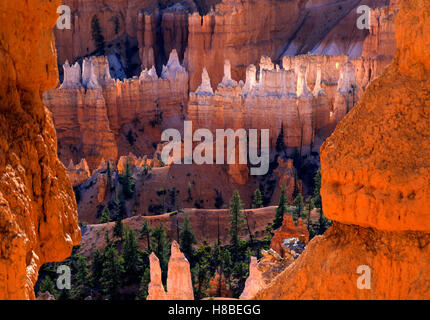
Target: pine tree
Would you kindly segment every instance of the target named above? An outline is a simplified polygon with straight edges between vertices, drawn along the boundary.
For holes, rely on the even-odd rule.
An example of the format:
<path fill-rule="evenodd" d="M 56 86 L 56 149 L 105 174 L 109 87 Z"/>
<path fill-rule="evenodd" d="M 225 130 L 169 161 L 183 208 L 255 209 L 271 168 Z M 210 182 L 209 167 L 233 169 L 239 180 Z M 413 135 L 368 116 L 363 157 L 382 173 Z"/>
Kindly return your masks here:
<path fill-rule="evenodd" d="M 322 202 L 320 191 L 321 187 L 321 172 L 320 169 L 314 177 L 314 195 L 312 199 L 314 204 L 317 209 L 319 209 L 320 215 L 317 228 L 316 233 L 321 235 L 322 234 L 331 226 L 331 221 L 326 218 L 323 213 Z"/>
<path fill-rule="evenodd" d="M 229 227 L 230 235 L 230 243 L 233 260 L 235 261 L 239 253 L 240 239 L 239 235 L 242 229 L 244 222 L 242 215 L 243 204 L 240 198 L 239 191 L 235 190 L 232 197 L 230 204 L 230 229 Z"/>
<path fill-rule="evenodd" d="M 322 210 L 322 204 L 320 192 L 321 186 L 321 171 L 319 170 L 314 177 L 314 189 L 313 200 L 315 207 L 321 210 Z"/>
<path fill-rule="evenodd" d="M 149 225 L 147 220 L 145 220 L 139 232 L 141 238 L 146 237 L 147 241 L 147 247 L 148 251 L 151 251 L 151 240 L 150 242 L 151 234 L 152 231 Z"/>
<path fill-rule="evenodd" d="M 74 284 L 72 296 L 74 299 L 81 300 L 85 299 L 90 293 L 89 285 L 90 281 L 89 270 L 86 260 L 83 256 L 78 255 L 76 264 L 77 268 L 76 275 L 74 280 Z"/>
<path fill-rule="evenodd" d="M 97 15 L 94 15 L 91 21 L 92 40 L 95 42 L 95 46 L 100 55 L 104 55 L 104 50 L 105 44 L 103 35 L 102 35 L 100 26 L 99 21 Z"/>
<path fill-rule="evenodd" d="M 101 284 L 103 288 L 103 291 L 107 299 L 114 299 L 119 297 L 119 289 L 121 285 L 122 281 L 122 277 L 124 270 L 123 264 L 124 264 L 122 257 L 119 256 L 117 250 L 112 246 L 106 246 L 103 256 L 103 268 L 101 278 Z"/>
<path fill-rule="evenodd" d="M 295 209 L 294 212 L 294 216 L 293 216 L 295 221 L 299 221 L 297 220 L 302 217 L 303 212 L 304 208 L 304 202 L 303 197 L 300 192 L 294 200 Z"/>
<path fill-rule="evenodd" d="M 128 158 L 127 160 L 124 174 L 122 178 L 123 192 L 125 199 L 131 199 L 133 196 L 135 188 L 135 181 L 132 175 L 132 171 L 129 162 Z"/>
<path fill-rule="evenodd" d="M 139 290 L 138 297 L 140 300 L 146 300 L 146 299 L 148 295 L 148 286 L 150 282 L 150 269 L 151 268 L 147 267 L 144 272 L 142 277 L 141 278 Z"/>
<path fill-rule="evenodd" d="M 138 243 L 135 234 L 134 230 L 127 228 L 125 231 L 125 239 L 123 248 L 122 252 L 122 256 L 124 261 L 124 266 L 125 274 L 133 279 L 133 278 L 137 276 L 140 263 L 140 257 L 138 251 Z"/>
<path fill-rule="evenodd" d="M 192 271 L 195 285 L 194 287 L 194 291 L 196 299 L 201 299 L 207 296 L 206 291 L 210 288 L 209 284 L 211 277 L 211 267 L 210 265 L 212 253 L 212 249 L 210 245 L 205 241 L 201 247 L 197 251 L 195 255 L 196 264 Z"/>
<path fill-rule="evenodd" d="M 261 191 L 258 189 L 256 189 L 254 193 L 253 208 L 262 208 L 263 206 L 263 199 Z"/>
<path fill-rule="evenodd" d="M 284 151 L 286 147 L 284 141 L 284 129 L 283 124 L 282 122 L 280 132 L 277 138 L 276 145 L 276 150 L 279 154 L 282 151 Z"/>
<path fill-rule="evenodd" d="M 183 227 L 179 234 L 181 251 L 182 251 L 190 263 L 192 262 L 193 258 L 193 252 L 194 254 L 193 245 L 198 243 L 195 236 L 191 228 L 191 227 L 188 214 L 185 214 L 183 223 Z"/>
<path fill-rule="evenodd" d="M 57 292 L 55 288 L 55 285 L 53 281 L 48 274 L 42 281 L 39 288 L 39 293 L 43 293 L 48 292 L 55 297 L 57 296 Z"/>
<path fill-rule="evenodd" d="M 188 202 L 192 201 L 193 197 L 192 199 L 191 185 L 192 184 L 188 183 L 187 192 L 188 196 L 187 200 Z"/>
<path fill-rule="evenodd" d="M 224 203 L 224 199 L 223 199 L 221 191 L 217 190 L 219 189 L 214 189 L 215 193 L 215 208 L 217 209 L 221 209 Z"/>
<path fill-rule="evenodd" d="M 91 267 L 91 283 L 94 288 L 96 288 L 100 287 L 100 280 L 102 275 L 103 267 L 103 257 L 101 252 L 97 249 L 95 251 L 93 255 Z"/>
<path fill-rule="evenodd" d="M 110 213 L 108 208 L 106 206 L 103 211 L 102 215 L 100 219 L 100 223 L 102 224 L 107 223 L 111 221 L 110 217 Z"/>
<path fill-rule="evenodd" d="M 123 235 L 123 226 L 122 219 L 120 218 L 118 218 L 115 223 L 113 231 L 114 236 L 117 237 L 121 238 L 122 241 Z"/>
<path fill-rule="evenodd" d="M 168 240 L 166 235 L 165 230 L 160 222 L 160 225 L 153 230 L 152 235 L 152 247 L 153 251 L 158 258 L 160 262 L 160 267 L 162 271 L 163 275 L 163 279 L 166 279 L 167 275 L 167 268 L 170 248 L 170 244 Z"/>
<path fill-rule="evenodd" d="M 277 209 L 276 208 L 276 213 L 272 227 L 272 230 L 278 229 L 282 225 L 284 213 L 287 211 L 287 197 L 285 193 L 285 185 L 282 185 L 280 198 Z"/>
<path fill-rule="evenodd" d="M 112 173 L 110 167 L 110 161 L 107 161 L 107 174 L 108 190 L 112 190 L 113 186 L 112 181 Z"/>

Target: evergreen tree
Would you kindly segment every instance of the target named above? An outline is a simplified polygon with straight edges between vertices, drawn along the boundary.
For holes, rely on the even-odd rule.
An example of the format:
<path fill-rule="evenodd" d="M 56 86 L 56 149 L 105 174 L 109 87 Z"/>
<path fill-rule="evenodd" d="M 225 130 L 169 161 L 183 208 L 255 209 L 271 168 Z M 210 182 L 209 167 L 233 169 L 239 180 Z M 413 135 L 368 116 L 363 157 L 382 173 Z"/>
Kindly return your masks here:
<path fill-rule="evenodd" d="M 239 235 L 243 227 L 244 221 L 242 214 L 243 204 L 240 198 L 239 191 L 235 190 L 232 197 L 230 204 L 230 229 L 229 227 L 230 235 L 230 243 L 233 260 L 235 261 L 239 253 L 240 239 Z"/>
<path fill-rule="evenodd" d="M 191 227 L 188 214 L 185 214 L 183 223 L 183 227 L 181 231 L 180 230 L 179 238 L 181 250 L 189 261 L 192 262 L 193 254 L 194 250 L 193 249 L 193 245 L 198 243 L 195 236 L 191 228 Z"/>
<path fill-rule="evenodd" d="M 124 261 L 124 268 L 125 274 L 133 280 L 137 280 L 135 278 L 139 272 L 140 261 L 140 257 L 138 251 L 138 243 L 135 234 L 134 230 L 127 228 L 125 231 L 125 239 L 123 248 L 122 252 L 122 256 Z"/>
<path fill-rule="evenodd" d="M 48 274 L 42 281 L 39 288 L 39 293 L 43 293 L 48 292 L 55 297 L 57 297 L 58 294 L 55 288 L 55 285 L 53 281 Z"/>
<path fill-rule="evenodd" d="M 102 224 L 107 223 L 111 221 L 110 217 L 110 213 L 108 208 L 106 206 L 103 211 L 102 215 L 100 219 L 100 223 Z"/>
<path fill-rule="evenodd" d="M 321 172 L 319 169 L 318 171 L 314 177 L 314 187 L 313 202 L 316 208 L 322 210 L 322 204 L 320 192 L 321 186 Z"/>
<path fill-rule="evenodd" d="M 144 272 L 143 276 L 141 278 L 139 290 L 138 297 L 140 300 L 146 300 L 146 299 L 148 295 L 148 286 L 150 282 L 150 269 L 151 268 L 147 267 Z"/>
<path fill-rule="evenodd" d="M 283 218 L 284 214 L 287 210 L 287 197 L 285 193 L 285 185 L 282 185 L 281 190 L 280 200 L 279 201 L 274 220 L 272 227 L 272 230 L 275 230 L 282 226 Z"/>
<path fill-rule="evenodd" d="M 94 15 L 91 21 L 92 40 L 94 41 L 96 49 L 100 55 L 104 55 L 104 50 L 105 44 L 103 35 L 102 35 L 100 26 L 99 21 L 97 15 Z"/>
<path fill-rule="evenodd" d="M 222 271 L 225 277 L 227 284 L 229 284 L 232 272 L 233 263 L 232 262 L 232 258 L 230 252 L 227 248 L 221 248 L 221 250 L 220 254 Z"/>
<path fill-rule="evenodd" d="M 107 164 L 107 174 L 108 186 L 108 190 L 112 190 L 113 189 L 112 178 L 112 173 L 110 167 L 110 162 L 108 159 Z"/>
<path fill-rule="evenodd" d="M 103 288 L 103 293 L 107 296 L 104 296 L 108 299 L 114 299 L 119 298 L 119 289 L 121 285 L 122 276 L 124 271 L 123 260 L 118 254 L 117 250 L 112 246 L 106 246 L 103 256 L 103 268 L 101 278 L 101 284 Z"/>
<path fill-rule="evenodd" d="M 212 252 L 211 246 L 205 241 L 201 247 L 197 251 L 195 256 L 196 264 L 192 271 L 195 280 L 194 293 L 196 299 L 201 299 L 207 296 L 206 292 L 209 288 L 209 284 L 211 277 L 211 271 L 210 264 L 211 260 Z"/>
<path fill-rule="evenodd" d="M 323 213 L 322 202 L 320 191 L 321 187 L 321 174 L 320 169 L 314 177 L 314 194 L 312 200 L 316 208 L 319 210 L 320 214 L 317 227 L 316 229 L 316 233 L 321 235 L 322 234 L 331 226 L 331 221 L 326 218 Z"/>
<path fill-rule="evenodd" d="M 100 280 L 102 275 L 103 269 L 103 257 L 101 252 L 98 249 L 94 251 L 91 267 L 91 283 L 94 288 L 97 288 L 101 286 Z"/>
<path fill-rule="evenodd" d="M 167 270 L 170 247 L 170 244 L 168 240 L 166 235 L 165 230 L 160 222 L 160 225 L 153 230 L 152 235 L 152 247 L 153 251 L 158 258 L 160 262 L 160 267 L 163 273 L 163 279 L 165 280 L 167 276 Z"/>
<path fill-rule="evenodd" d="M 114 236 L 117 237 L 121 238 L 122 241 L 123 235 L 123 226 L 122 219 L 120 218 L 118 218 L 115 223 L 113 231 Z"/>
<path fill-rule="evenodd" d="M 77 267 L 76 274 L 74 281 L 73 291 L 72 295 L 73 299 L 82 300 L 86 298 L 90 293 L 89 283 L 90 283 L 89 269 L 86 261 L 83 256 L 78 255 L 76 263 Z"/>
<path fill-rule="evenodd" d="M 219 189 L 214 189 L 215 193 L 215 208 L 220 209 L 221 209 L 224 203 L 224 199 L 223 199 L 221 191 L 217 190 Z"/>
<path fill-rule="evenodd" d="M 151 234 L 152 231 L 149 225 L 147 220 L 145 220 L 139 232 L 140 232 L 140 237 L 142 238 L 146 237 L 147 243 L 147 247 L 148 251 L 151 251 L 151 240 L 150 242 Z"/>
<path fill-rule="evenodd" d="M 286 147 L 284 141 L 284 129 L 283 124 L 282 122 L 280 132 L 277 138 L 276 145 L 276 151 L 279 153 L 285 150 Z"/>
<path fill-rule="evenodd" d="M 299 193 L 294 200 L 294 202 L 295 208 L 293 217 L 296 222 L 297 222 L 299 218 L 301 218 L 303 213 L 304 207 L 304 203 L 303 196 Z"/>
<path fill-rule="evenodd" d="M 263 199 L 261 191 L 258 189 L 256 189 L 254 193 L 253 208 L 262 208 L 263 206 Z"/>
<path fill-rule="evenodd" d="M 132 175 L 132 171 L 129 162 L 128 158 L 127 160 L 124 174 L 122 178 L 123 192 L 125 199 L 131 199 L 133 196 L 135 188 L 135 181 Z"/>
<path fill-rule="evenodd" d="M 188 196 L 187 200 L 188 202 L 192 201 L 193 197 L 192 199 L 191 185 L 192 184 L 188 183 L 187 192 Z"/>

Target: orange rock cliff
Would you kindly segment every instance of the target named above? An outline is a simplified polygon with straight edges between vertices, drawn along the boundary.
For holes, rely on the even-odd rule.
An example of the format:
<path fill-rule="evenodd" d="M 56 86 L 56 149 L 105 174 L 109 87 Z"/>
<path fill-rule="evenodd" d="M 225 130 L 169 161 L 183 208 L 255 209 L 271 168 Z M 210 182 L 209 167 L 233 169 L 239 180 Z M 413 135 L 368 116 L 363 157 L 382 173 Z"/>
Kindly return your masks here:
<path fill-rule="evenodd" d="M 56 18 L 56 10 L 60 1 L 14 1 L 0 0 L 0 19 L 4 22 L 0 31 L 0 126 L 0 292 L 0 299 L 35 299 L 33 287 L 37 279 L 39 268 L 44 262 L 65 260 L 71 253 L 72 247 L 80 243 L 80 230 L 78 226 L 76 201 L 64 167 L 57 158 L 56 135 L 50 113 L 42 103 L 41 95 L 43 91 L 56 85 L 58 77 L 52 31 Z"/>
<path fill-rule="evenodd" d="M 383 75 L 371 84 L 358 104 L 340 123 L 333 134 L 323 145 L 321 154 L 322 170 L 322 194 L 324 214 L 335 222 L 328 232 L 313 239 L 303 254 L 268 286 L 255 295 L 254 299 L 429 299 L 430 260 L 430 210 L 428 204 L 430 200 L 430 128 L 429 124 L 430 108 L 428 101 L 430 62 L 430 27 L 426 20 L 430 13 L 430 2 L 422 0 L 403 0 L 396 22 L 397 51 L 394 62 L 384 71 Z M 363 272 L 363 265 L 368 271 L 368 285 L 361 288 Z"/>

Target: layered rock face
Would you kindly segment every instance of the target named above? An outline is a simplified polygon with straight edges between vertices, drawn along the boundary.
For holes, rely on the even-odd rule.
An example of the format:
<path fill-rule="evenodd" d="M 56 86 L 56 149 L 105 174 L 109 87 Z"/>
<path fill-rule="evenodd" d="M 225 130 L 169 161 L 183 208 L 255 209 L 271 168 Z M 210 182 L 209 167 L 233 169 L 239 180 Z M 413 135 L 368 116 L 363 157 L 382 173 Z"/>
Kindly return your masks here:
<path fill-rule="evenodd" d="M 313 54 L 327 54 L 331 55 L 344 54 L 348 55 L 351 59 L 361 57 L 364 44 L 369 34 L 368 29 L 361 29 L 357 28 L 357 21 L 363 13 L 358 13 L 357 10 L 360 6 L 365 5 L 376 11 L 389 5 L 390 0 L 356 0 L 352 1 L 342 1 L 334 2 L 319 11 L 317 10 L 322 1 L 310 1 L 307 6 L 310 12 L 304 25 L 295 39 L 287 52 L 290 54 L 295 54 L 299 48 L 304 52 L 310 52 Z M 318 15 L 321 15 L 321 10 L 332 19 L 326 19 L 323 24 L 318 25 L 314 22 L 318 21 Z M 371 17 L 371 25 L 377 22 Z M 305 38 L 307 40 L 300 42 L 296 40 Z M 318 33 L 321 38 L 315 42 Z M 311 33 L 311 37 L 306 36 Z"/>
<path fill-rule="evenodd" d="M 65 163 L 69 163 L 71 158 L 75 164 L 85 157 L 90 169 L 94 171 L 103 159 L 113 159 L 117 161 L 119 154 L 127 154 L 131 151 L 138 155 L 148 154 L 153 152 L 152 142 L 160 140 L 160 127 L 180 127 L 180 118 L 184 114 L 188 93 L 188 74 L 180 64 L 176 51 L 172 50 L 168 64 L 164 66 L 160 77 L 158 77 L 154 67 L 148 70 L 143 70 L 139 78 L 126 79 L 123 81 L 111 79 L 107 57 L 92 57 L 84 60 L 81 73 L 79 63 L 70 67 L 67 62 L 64 66 L 64 80 L 59 88 L 47 91 L 44 96 L 44 102 L 52 112 L 58 135 L 59 157 Z"/>
<path fill-rule="evenodd" d="M 185 56 L 186 66 L 190 73 L 190 89 L 194 92 L 200 83 L 200 76 L 204 67 L 208 70 L 215 85 L 221 82 L 223 77 L 222 68 L 225 59 L 230 59 L 232 67 L 232 78 L 237 79 L 244 79 L 247 66 L 258 61 L 263 53 L 273 58 L 279 58 L 285 46 L 286 39 L 290 38 L 303 18 L 304 14 L 301 10 L 302 4 L 297 1 L 255 1 L 223 0 L 208 15 L 200 16 L 197 12 L 189 16 L 188 23 L 189 27 L 188 46 Z"/>
<path fill-rule="evenodd" d="M 163 287 L 161 277 L 161 271 L 158 259 L 153 252 L 150 256 L 150 269 L 151 281 L 148 286 L 148 295 L 147 300 L 194 300 L 194 296 L 191 278 L 190 266 L 189 263 L 179 248 L 179 244 L 175 241 L 173 241 L 171 247 L 171 254 L 168 266 L 167 287 L 167 295 Z"/>
<path fill-rule="evenodd" d="M 398 48 L 394 62 L 369 86 L 360 102 L 340 123 L 333 134 L 322 147 L 322 194 L 324 214 L 336 222 L 326 234 L 311 241 L 303 254 L 268 286 L 256 295 L 255 299 L 430 299 L 430 289 L 428 285 L 430 278 L 430 227 L 429 223 L 430 137 L 428 93 L 430 86 L 429 78 L 430 66 L 429 60 L 430 32 L 426 19 L 430 13 L 430 5 L 428 1 L 403 0 L 396 21 L 396 38 Z M 361 266 L 367 269 L 368 286 L 361 288 L 364 275 Z"/>
<path fill-rule="evenodd" d="M 52 29 L 56 20 L 56 11 L 59 1 L 23 1 L 13 2 L 2 0 L 0 4 L 0 18 L 4 23 L 0 31 L 0 72 L 2 76 L 0 83 L 0 247 L 0 299 L 35 299 L 33 287 L 37 279 L 39 267 L 45 262 L 65 260 L 71 253 L 72 247 L 80 243 L 80 230 L 78 226 L 76 201 L 64 167 L 57 158 L 56 136 L 50 113 L 42 103 L 41 95 L 44 90 L 54 87 L 58 76 L 53 45 Z"/>
<path fill-rule="evenodd" d="M 215 84 L 221 82 L 223 76 L 221 67 L 225 59 L 230 59 L 232 66 L 232 75 L 234 79 L 244 80 L 246 72 L 246 66 L 257 63 L 261 55 L 267 55 L 275 61 L 284 56 L 292 56 L 310 53 L 317 55 L 321 54 L 336 55 L 344 54 L 352 58 L 360 57 L 364 41 L 369 34 L 369 30 L 359 30 L 356 26 L 356 22 L 359 16 L 356 11 L 357 7 L 363 4 L 375 9 L 389 5 L 389 0 L 379 0 L 331 1 L 327 0 L 315 1 L 252 1 L 224 0 L 216 6 L 214 10 L 203 16 L 195 13 L 189 17 L 188 23 L 189 27 L 188 48 L 185 55 L 185 61 L 190 73 L 190 90 L 195 91 L 200 82 L 200 74 L 205 66 Z"/>
<path fill-rule="evenodd" d="M 184 209 L 184 213 L 179 212 L 178 214 L 174 215 L 165 214 L 152 216 L 135 216 L 123 220 L 124 225 L 134 230 L 138 233 L 145 220 L 153 228 L 158 227 L 161 223 L 166 231 L 168 239 L 178 241 L 178 226 L 183 225 L 184 214 L 189 215 L 190 223 L 199 245 L 206 241 L 211 245 L 215 245 L 219 238 L 221 245 L 229 245 L 230 237 L 226 231 L 229 225 L 229 209 Z M 80 247 L 80 253 L 85 256 L 90 256 L 95 249 L 101 250 L 106 245 L 105 232 L 107 230 L 111 238 L 113 234 L 114 222 L 104 224 L 91 224 L 87 225 L 82 234 L 82 244 Z M 261 240 L 267 235 L 266 228 L 268 223 L 272 222 L 276 207 L 272 206 L 259 209 L 244 210 L 251 231 L 255 240 Z M 249 239 L 249 233 L 247 229 L 240 233 L 241 239 L 245 240 Z M 140 249 L 147 249 L 147 243 L 146 239 L 139 239 Z"/>
<path fill-rule="evenodd" d="M 364 91 L 370 81 L 372 81 L 381 75 L 384 70 L 393 60 L 396 50 L 395 21 L 400 5 L 400 0 L 391 0 L 389 5 L 379 8 L 374 9 L 371 14 L 371 22 L 369 34 L 363 43 L 362 53 L 361 56 L 352 61 L 355 67 L 357 76 L 357 84 L 360 94 Z"/>
<path fill-rule="evenodd" d="M 124 51 L 126 47 L 126 42 L 134 42 L 137 47 L 138 43 L 137 38 L 139 26 L 138 15 L 140 10 L 154 9 L 154 0 L 133 0 L 107 1 L 102 3 L 96 0 L 85 1 L 73 0 L 67 1 L 62 1 L 65 5 L 69 6 L 71 10 L 71 29 L 61 29 L 56 28 L 54 31 L 58 53 L 58 62 L 61 66 L 67 60 L 73 62 L 80 57 L 87 56 L 97 49 L 96 43 L 93 39 L 94 27 L 92 26 L 94 17 L 96 17 L 98 22 L 100 34 L 103 36 L 105 43 L 116 43 L 121 44 L 117 47 Z M 138 63 L 138 59 L 134 62 Z"/>
<path fill-rule="evenodd" d="M 216 91 L 213 91 L 207 69 L 203 70 L 201 84 L 196 91 L 190 93 L 188 108 L 189 120 L 193 121 L 195 128 L 207 128 L 213 132 L 217 129 L 269 129 L 271 146 L 275 146 L 278 136 L 283 132 L 283 141 L 289 154 L 299 151 L 301 155 L 307 155 L 314 151 L 319 152 L 319 148 L 326 137 L 330 135 L 335 126 L 349 111 L 358 99 L 358 93 L 354 92 L 356 80 L 354 68 L 346 56 L 311 56 L 283 57 L 283 69 L 272 63 L 271 58 L 263 56 L 260 61 L 260 66 L 257 81 L 257 68 L 252 64 L 246 69 L 246 83 L 234 81 L 231 76 L 231 62 L 227 59 L 224 64 L 224 76 L 222 81 L 217 87 Z M 313 93 L 310 89 L 308 83 L 312 83 Z M 308 73 L 312 81 L 308 81 Z"/>

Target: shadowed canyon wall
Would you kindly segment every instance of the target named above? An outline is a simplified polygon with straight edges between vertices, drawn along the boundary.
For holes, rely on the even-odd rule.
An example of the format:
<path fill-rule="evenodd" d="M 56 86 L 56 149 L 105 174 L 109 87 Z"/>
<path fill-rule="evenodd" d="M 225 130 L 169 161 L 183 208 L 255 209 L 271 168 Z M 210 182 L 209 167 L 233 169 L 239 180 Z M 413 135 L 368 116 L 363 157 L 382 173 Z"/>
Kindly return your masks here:
<path fill-rule="evenodd" d="M 0 245 L 0 299 L 35 299 L 33 287 L 37 279 L 39 268 L 44 262 L 65 260 L 71 253 L 72 247 L 80 243 L 80 230 L 78 226 L 76 201 L 64 167 L 57 158 L 56 135 L 50 112 L 42 103 L 41 94 L 48 89 L 56 86 L 58 75 L 52 30 L 57 16 L 56 11 L 59 1 L 14 1 L 0 0 L 0 18 L 3 23 L 0 33 L 0 73 L 2 77 L 0 81 Z"/>
<path fill-rule="evenodd" d="M 430 2 L 422 0 L 403 0 L 396 21 L 396 37 L 398 49 L 393 63 L 384 71 L 383 75 L 370 84 L 361 101 L 340 123 L 333 134 L 323 145 L 321 154 L 322 170 L 322 194 L 324 214 L 335 223 L 327 233 L 312 240 L 303 254 L 267 287 L 255 295 L 255 299 L 430 299 L 430 246 L 429 204 L 430 196 L 430 132 L 429 77 L 430 27 L 427 22 L 430 11 Z M 357 283 L 357 268 L 363 265 L 368 266 L 371 272 L 370 289 L 359 289 Z"/>

